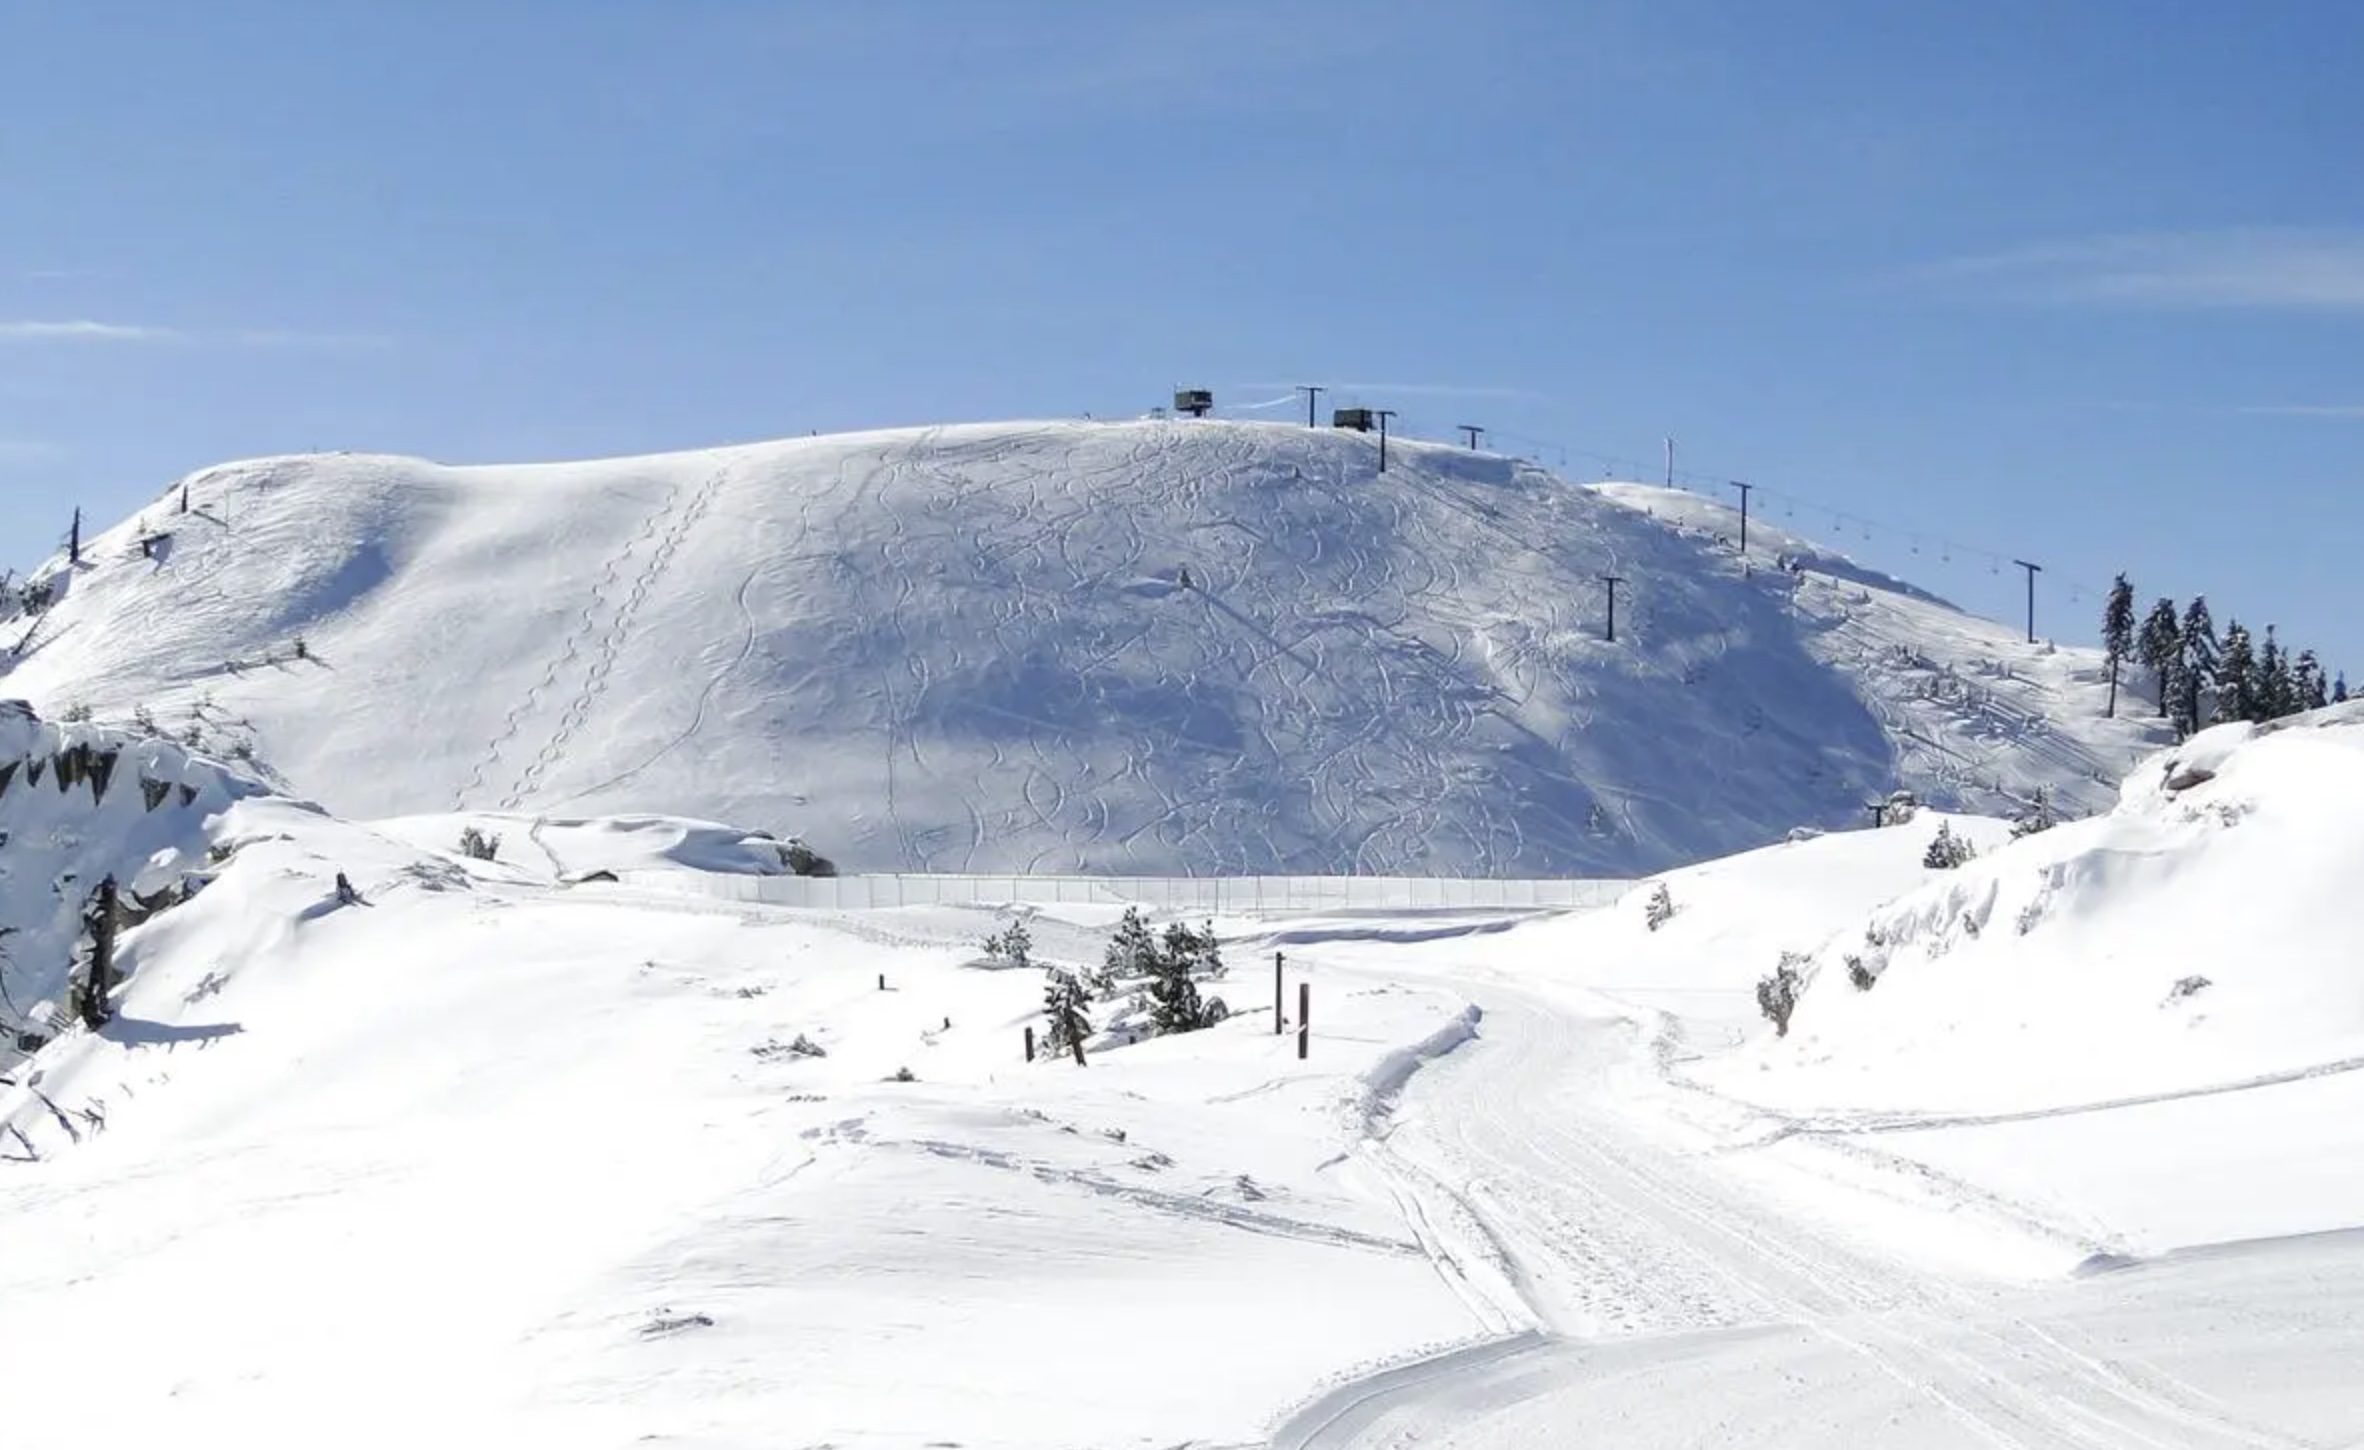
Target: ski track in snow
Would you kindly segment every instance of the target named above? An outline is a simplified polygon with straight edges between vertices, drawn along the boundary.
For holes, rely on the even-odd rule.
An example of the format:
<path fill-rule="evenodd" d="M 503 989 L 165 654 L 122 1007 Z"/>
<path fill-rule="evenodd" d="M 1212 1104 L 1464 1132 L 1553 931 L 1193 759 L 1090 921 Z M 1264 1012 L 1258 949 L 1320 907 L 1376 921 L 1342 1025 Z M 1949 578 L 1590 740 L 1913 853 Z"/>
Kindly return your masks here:
<path fill-rule="evenodd" d="M 1485 1009 L 1476 1040 L 1416 1074 L 1366 1145 L 1423 1249 L 1464 1286 L 1469 1263 L 1493 1263 L 1518 1292 L 1511 1301 L 1456 1287 L 1488 1346 L 1386 1369 L 1326 1394 L 1281 1424 L 1271 1443 L 1292 1450 L 1429 1443 L 1476 1446 L 1527 1444 L 1516 1432 L 1490 1439 L 1486 1416 L 1543 1396 L 1584 1394 L 1584 1377 L 1536 1372 L 1538 1362 L 1583 1360 L 1590 1344 L 1637 1337 L 1699 1336 L 1766 1325 L 1800 1327 L 1894 1382 L 1900 1395 L 1934 1405 L 1976 1443 L 2021 1450 L 2058 1445 L 2299 1449 L 2308 1442 L 2255 1421 L 2152 1366 L 2130 1366 L 2011 1309 L 2006 1296 L 1948 1282 L 1837 1243 L 1823 1230 L 1787 1218 L 1620 1127 L 1590 1105 L 1602 1070 L 1628 1051 L 1626 1023 L 1587 1018 L 1478 974 L 1459 982 Z"/>
<path fill-rule="evenodd" d="M 1113 870 L 1142 873 L 1633 874 L 1770 840 L 1795 824 L 1848 825 L 1866 796 L 1900 782 L 1944 802 L 2001 809 L 2045 785 L 2070 810 L 2098 809 L 2149 725 L 2100 719 L 2090 652 L 2049 652 L 1817 554 L 1802 581 L 1734 558 L 1706 505 L 1573 486 L 1511 459 L 1407 442 L 1379 475 L 1372 440 L 1331 430 L 1172 421 L 959 426 L 807 439 L 651 459 L 508 470 L 331 457 L 227 465 L 196 480 L 200 506 L 228 508 L 232 524 L 168 563 L 125 565 L 123 540 L 104 538 L 9 683 L 39 706 L 165 707 L 214 688 L 293 787 L 351 815 L 401 814 L 391 781 L 414 778 L 455 804 L 685 812 L 796 831 L 854 870 Z M 353 715 L 423 711 L 439 728 L 406 736 L 400 762 L 370 754 L 345 724 Z M 298 618 L 325 664 L 315 671 L 196 671 L 191 659 L 258 659 L 283 643 Z M 1598 574 L 1626 575 L 1617 645 L 1600 641 Z M 486 613 L 484 599 L 525 579 L 546 592 L 510 618 Z"/>

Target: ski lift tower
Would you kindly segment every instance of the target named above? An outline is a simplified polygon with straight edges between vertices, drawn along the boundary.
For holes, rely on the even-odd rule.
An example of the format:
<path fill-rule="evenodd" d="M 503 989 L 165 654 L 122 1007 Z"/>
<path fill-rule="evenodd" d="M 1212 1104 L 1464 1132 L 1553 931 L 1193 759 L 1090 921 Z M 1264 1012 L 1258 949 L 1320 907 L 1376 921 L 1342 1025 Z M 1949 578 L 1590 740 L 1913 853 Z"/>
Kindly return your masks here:
<path fill-rule="evenodd" d="M 1173 397 L 1173 411 L 1177 414 L 1186 414 L 1201 419 L 1214 408 L 1214 395 L 1210 389 L 1186 389 L 1176 388 Z"/>

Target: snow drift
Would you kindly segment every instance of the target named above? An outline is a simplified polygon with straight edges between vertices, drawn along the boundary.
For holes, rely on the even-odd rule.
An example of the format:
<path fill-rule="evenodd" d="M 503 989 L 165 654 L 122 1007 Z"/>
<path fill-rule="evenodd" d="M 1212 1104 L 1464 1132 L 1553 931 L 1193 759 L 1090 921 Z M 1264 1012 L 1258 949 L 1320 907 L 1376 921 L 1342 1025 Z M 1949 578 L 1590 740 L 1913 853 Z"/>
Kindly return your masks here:
<path fill-rule="evenodd" d="M 1815 951 L 1788 1039 L 1764 1041 L 1709 1076 L 1745 1096 L 1783 1105 L 1989 1114 L 2189 1093 L 2364 1066 L 2364 987 L 2344 925 L 2364 860 L 2364 712 L 2350 704 L 2261 726 L 2221 725 L 2159 755 L 2126 781 L 2121 805 L 2109 815 L 2029 836 L 1971 862 L 1886 905 Z"/>

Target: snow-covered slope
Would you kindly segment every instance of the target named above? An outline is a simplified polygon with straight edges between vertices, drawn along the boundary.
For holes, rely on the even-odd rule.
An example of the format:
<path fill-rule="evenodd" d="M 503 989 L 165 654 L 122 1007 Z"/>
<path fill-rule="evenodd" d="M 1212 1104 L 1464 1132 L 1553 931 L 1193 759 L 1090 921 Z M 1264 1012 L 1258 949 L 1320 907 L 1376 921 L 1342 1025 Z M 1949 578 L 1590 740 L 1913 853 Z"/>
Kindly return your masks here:
<path fill-rule="evenodd" d="M 1039 1447 L 1247 1440 L 1315 1385 L 1477 1330 L 1354 1149 L 1376 1084 L 1399 1081 L 1416 1045 L 1466 1039 L 1464 1004 L 1451 992 L 1322 983 L 1322 1035 L 1309 1062 L 1257 1012 L 1262 976 L 1223 985 L 1242 1012 L 1203 1033 L 1097 1049 L 1088 1067 L 1022 1057 L 1022 1027 L 1041 1023 L 1042 973 L 990 968 L 975 947 L 996 914 L 948 907 L 839 917 L 565 881 L 530 846 L 486 863 L 447 850 L 460 818 L 366 828 L 277 797 L 250 795 L 206 812 L 194 838 L 215 867 L 202 893 L 125 933 L 118 1016 L 96 1033 L 76 1028 L 0 1076 L 0 1359 L 14 1385 L 10 1443 L 310 1445 L 333 1422 L 338 1444 L 596 1447 L 643 1444 Z M 1095 962 L 1113 912 L 1032 918 L 1040 960 Z M 558 841 L 560 857 L 600 838 L 673 834 L 585 823 Z"/>
<path fill-rule="evenodd" d="M 2105 809 L 2115 801 L 2115 786 L 2133 762 L 2173 737 L 2157 719 L 2155 686 L 2134 663 L 2124 666 L 2117 719 L 2104 718 L 2109 699 L 2102 655 L 2096 650 L 2026 642 L 2023 630 L 1963 612 L 1916 586 L 1870 568 L 1788 529 L 1752 517 L 1748 531 L 1751 558 L 1789 572 L 1792 616 L 1806 652 L 1846 677 L 1893 745 L 1897 780 L 1935 804 L 1983 814 L 2011 815 L 2037 784 L 2073 816 Z M 1594 492 L 1702 540 L 1737 542 L 1737 510 L 1690 493 L 1651 485 L 1610 483 L 1590 486 Z"/>
<path fill-rule="evenodd" d="M 1854 923 L 1815 953 L 1788 1040 L 1765 1043 L 1731 1077 L 1755 1097 L 1786 1103 L 1988 1114 L 2163 1094 L 2364 1065 L 2364 989 L 2348 928 L 2350 893 L 2364 877 L 2364 706 L 2344 705 L 2264 726 L 2217 726 L 2164 753 L 2129 778 L 2115 812 L 2020 840 L 1957 869 Z"/>
<path fill-rule="evenodd" d="M 1406 443 L 1381 475 L 1369 437 L 1268 425 L 1161 421 L 978 426 L 833 436 L 653 458 L 527 467 L 447 468 L 407 459 L 331 456 L 232 464 L 195 475 L 145 514 L 89 542 L 83 567 L 47 569 L 57 601 L 25 634 L 5 685 L 48 709 L 211 711 L 291 787 L 353 817 L 468 808 L 571 816 L 664 810 L 802 834 L 848 868 L 1624 874 L 1776 840 L 1793 825 L 1847 823 L 1868 796 L 1902 783 L 1943 804 L 1998 810 L 2044 784 L 2068 807 L 2101 804 L 2145 727 L 2101 720 L 2093 656 L 2021 647 L 2006 630 L 1857 572 L 1840 583 L 1742 563 L 1698 528 L 1498 457 Z M 1600 575 L 1625 577 L 1617 644 L 1603 642 Z"/>

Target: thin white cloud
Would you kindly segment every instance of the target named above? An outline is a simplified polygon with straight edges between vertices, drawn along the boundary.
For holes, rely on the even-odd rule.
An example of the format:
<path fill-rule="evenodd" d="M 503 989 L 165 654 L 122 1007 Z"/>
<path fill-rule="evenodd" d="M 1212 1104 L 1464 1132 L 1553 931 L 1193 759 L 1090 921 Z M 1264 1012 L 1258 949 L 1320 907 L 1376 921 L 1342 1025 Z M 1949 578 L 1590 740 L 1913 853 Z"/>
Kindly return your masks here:
<path fill-rule="evenodd" d="M 2233 410 L 2242 415 L 2346 419 L 2364 419 L 2364 404 L 2341 405 L 2291 404 L 2264 404 L 2243 406 Z"/>
<path fill-rule="evenodd" d="M 1920 269 L 1914 277 L 1949 289 L 2010 300 L 2168 308 L 2237 308 L 2333 311 L 2364 310 L 2364 232 L 2262 229 L 2130 234 L 2082 239 L 1954 259 Z"/>
<path fill-rule="evenodd" d="M 378 334 L 258 328 L 194 333 L 171 327 L 82 320 L 0 320 L 0 342 L 55 342 L 172 343 L 272 349 L 362 350 L 390 347 L 392 339 Z"/>
<path fill-rule="evenodd" d="M 44 321 L 40 320 L 0 320 L 0 340 L 41 341 L 166 342 L 183 340 L 185 335 L 174 329 L 141 325 L 111 323 L 89 320 Z"/>

